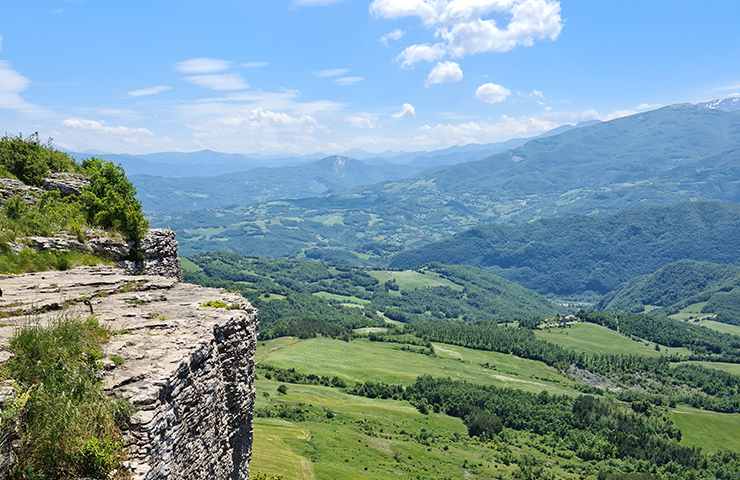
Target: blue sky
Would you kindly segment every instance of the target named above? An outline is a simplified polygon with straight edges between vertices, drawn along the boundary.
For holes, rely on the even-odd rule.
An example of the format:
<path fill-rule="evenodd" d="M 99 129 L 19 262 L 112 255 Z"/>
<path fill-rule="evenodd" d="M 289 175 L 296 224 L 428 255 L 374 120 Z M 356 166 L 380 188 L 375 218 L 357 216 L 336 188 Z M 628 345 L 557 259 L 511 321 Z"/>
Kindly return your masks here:
<path fill-rule="evenodd" d="M 248 153 L 330 153 L 358 149 L 373 151 L 434 149 L 457 144 L 491 142 L 535 134 L 558 125 L 596 118 L 608 119 L 665 104 L 723 97 L 740 92 L 740 2 L 729 0 L 599 0 L 210 0 L 173 0 L 114 2 L 98 0 L 4 0 L 0 8 L 0 131 L 12 133 L 37 131 L 61 146 L 75 150 L 142 153 L 155 151 L 208 149 Z"/>

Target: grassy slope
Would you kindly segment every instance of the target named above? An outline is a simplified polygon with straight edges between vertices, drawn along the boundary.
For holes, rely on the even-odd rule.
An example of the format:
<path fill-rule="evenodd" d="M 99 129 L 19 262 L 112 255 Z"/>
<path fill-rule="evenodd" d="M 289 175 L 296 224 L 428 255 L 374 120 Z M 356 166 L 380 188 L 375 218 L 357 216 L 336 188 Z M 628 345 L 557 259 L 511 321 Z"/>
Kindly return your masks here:
<path fill-rule="evenodd" d="M 673 419 L 684 435 L 682 442 L 688 445 L 704 448 L 709 451 L 716 451 L 722 449 L 728 449 L 740 452 L 740 414 L 726 414 L 704 411 L 686 407 L 681 407 L 673 411 Z"/>
<path fill-rule="evenodd" d="M 367 380 L 408 384 L 413 383 L 417 376 L 427 374 L 440 377 L 448 377 L 477 383 L 509 387 L 538 392 L 544 390 L 555 393 L 573 393 L 572 381 L 542 363 L 495 352 L 484 352 L 450 345 L 436 345 L 437 357 L 399 350 L 400 346 L 396 344 L 374 342 L 358 339 L 350 342 L 321 338 L 302 340 L 282 338 L 260 344 L 258 361 L 282 368 L 295 368 L 301 372 L 332 376 L 336 375 L 348 382 L 362 382 Z M 496 370 L 482 367 L 482 363 L 494 364 Z"/>
<path fill-rule="evenodd" d="M 719 362 L 695 361 L 683 362 L 685 363 L 696 364 L 708 368 L 712 368 L 736 375 L 740 376 L 740 364 L 729 363 Z"/>
<path fill-rule="evenodd" d="M 424 271 L 426 272 L 419 272 L 411 270 L 398 271 L 384 270 L 378 270 L 368 272 L 382 284 L 392 279 L 396 281 L 401 290 L 413 290 L 418 288 L 447 287 L 456 290 L 462 290 L 462 287 L 442 277 L 434 272 Z"/>
<path fill-rule="evenodd" d="M 542 339 L 576 351 L 593 353 L 633 354 L 654 357 L 670 353 L 681 354 L 688 353 L 687 349 L 673 348 L 662 346 L 660 351 L 656 351 L 653 343 L 645 341 L 644 343 L 632 339 L 599 325 L 591 324 L 579 324 L 568 327 L 539 330 L 535 332 L 538 337 Z"/>
<path fill-rule="evenodd" d="M 740 336 L 740 326 L 736 325 L 732 325 L 718 322 L 713 320 L 702 320 L 698 323 L 702 326 L 718 331 L 718 332 Z"/>

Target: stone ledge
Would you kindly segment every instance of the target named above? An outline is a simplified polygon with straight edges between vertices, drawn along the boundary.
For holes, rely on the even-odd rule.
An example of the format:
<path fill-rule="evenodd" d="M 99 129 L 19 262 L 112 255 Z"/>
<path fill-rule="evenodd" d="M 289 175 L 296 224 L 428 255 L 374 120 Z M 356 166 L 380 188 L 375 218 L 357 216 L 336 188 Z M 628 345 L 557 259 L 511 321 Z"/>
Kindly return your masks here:
<path fill-rule="evenodd" d="M 0 276 L 0 317 L 4 317 L 0 329 L 0 350 L 17 327 L 29 323 L 29 314 L 37 321 L 46 322 L 61 315 L 90 315 L 90 307 L 98 320 L 115 334 L 104 348 L 108 359 L 114 355 L 123 358 L 123 363 L 117 366 L 109 359 L 104 374 L 105 388 L 113 395 L 128 399 L 137 409 L 126 437 L 129 456 L 128 463 L 134 479 L 157 480 L 248 479 L 252 437 L 252 413 L 254 402 L 254 359 L 257 337 L 256 310 L 239 295 L 179 282 L 175 279 L 151 275 L 133 276 L 120 269 L 109 267 L 90 267 L 61 272 L 47 272 L 17 276 Z M 229 305 L 229 309 L 203 308 L 202 303 L 218 299 Z"/>

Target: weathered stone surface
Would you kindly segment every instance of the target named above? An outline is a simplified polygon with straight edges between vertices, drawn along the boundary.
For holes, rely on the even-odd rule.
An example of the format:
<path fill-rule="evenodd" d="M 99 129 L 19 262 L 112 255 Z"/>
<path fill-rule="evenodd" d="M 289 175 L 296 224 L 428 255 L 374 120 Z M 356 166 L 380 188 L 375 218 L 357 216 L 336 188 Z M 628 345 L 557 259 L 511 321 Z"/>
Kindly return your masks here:
<path fill-rule="evenodd" d="M 126 435 L 131 473 L 134 479 L 157 480 L 248 479 L 252 439 L 252 416 L 254 400 L 254 359 L 257 331 L 256 311 L 241 296 L 222 291 L 178 282 L 176 278 L 145 275 L 132 277 L 116 267 L 90 267 L 66 271 L 0 277 L 0 317 L 4 317 L 0 329 L 0 350 L 18 326 L 26 324 L 31 316 L 41 322 L 47 322 L 63 314 L 88 315 L 91 306 L 96 317 L 115 333 L 104 349 L 109 360 L 103 373 L 107 390 L 113 395 L 128 399 L 138 410 Z M 218 299 L 230 305 L 229 309 L 202 308 L 202 303 Z M 109 358 L 114 355 L 120 356 L 124 362 L 117 366 Z"/>
<path fill-rule="evenodd" d="M 43 181 L 43 190 L 56 190 L 62 193 L 62 195 L 79 195 L 85 187 L 89 185 L 90 181 L 82 175 L 73 173 L 63 172 L 56 172 L 58 173 L 53 173 Z"/>
<path fill-rule="evenodd" d="M 140 258 L 134 261 L 130 259 L 137 246 L 133 243 L 92 231 L 88 231 L 84 242 L 69 234 L 60 234 L 53 237 L 32 236 L 20 239 L 10 247 L 17 252 L 25 246 L 39 251 L 54 251 L 58 252 L 73 251 L 89 253 L 117 262 L 130 274 L 157 275 L 176 278 L 180 278 L 181 274 L 178 256 L 178 246 L 175 233 L 171 230 L 151 229 L 142 240 L 136 250 Z"/>
<path fill-rule="evenodd" d="M 165 229 L 151 229 L 140 243 L 139 250 L 142 260 L 132 263 L 126 265 L 127 270 L 133 273 L 139 273 L 151 275 L 159 275 L 168 277 L 181 278 L 180 266 L 178 258 L 178 245 L 174 231 Z"/>
<path fill-rule="evenodd" d="M 38 198 L 43 192 L 41 189 L 27 185 L 17 180 L 9 178 L 0 178 L 0 205 L 1 205 L 10 198 L 16 196 L 20 196 L 27 204 L 35 203 Z"/>

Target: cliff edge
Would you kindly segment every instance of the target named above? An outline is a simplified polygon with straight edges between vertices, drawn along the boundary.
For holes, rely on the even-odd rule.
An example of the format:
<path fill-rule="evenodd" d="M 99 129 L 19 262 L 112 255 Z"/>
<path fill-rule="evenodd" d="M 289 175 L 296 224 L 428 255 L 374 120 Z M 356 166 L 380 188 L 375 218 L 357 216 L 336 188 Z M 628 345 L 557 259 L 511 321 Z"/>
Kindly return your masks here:
<path fill-rule="evenodd" d="M 128 457 L 126 463 L 133 479 L 220 479 L 239 480 L 248 478 L 252 441 L 252 416 L 254 400 L 254 359 L 257 336 L 256 310 L 239 295 L 179 282 L 177 276 L 133 275 L 121 267 L 98 266 L 11 276 L 0 276 L 0 362 L 8 359 L 7 342 L 18 327 L 33 322 L 47 322 L 62 315 L 94 316 L 114 334 L 105 346 L 104 379 L 106 390 L 112 395 L 129 400 L 135 409 L 129 429 L 124 433 Z M 0 439 L 0 478 L 6 478 L 2 468 L 12 464 L 12 438 Z M 163 265 L 152 257 L 141 265 Z"/>

